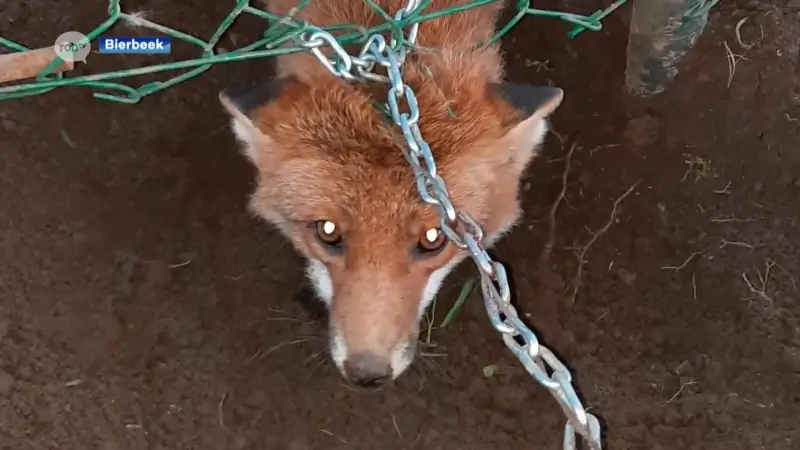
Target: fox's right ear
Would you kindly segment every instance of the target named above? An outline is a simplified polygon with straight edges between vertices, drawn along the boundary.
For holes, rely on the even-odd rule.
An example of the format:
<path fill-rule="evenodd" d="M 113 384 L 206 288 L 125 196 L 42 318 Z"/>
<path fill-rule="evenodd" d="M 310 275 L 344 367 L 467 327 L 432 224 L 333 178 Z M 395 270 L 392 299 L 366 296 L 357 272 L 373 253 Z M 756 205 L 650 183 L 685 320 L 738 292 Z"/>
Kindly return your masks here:
<path fill-rule="evenodd" d="M 225 89 L 219 93 L 220 102 L 232 118 L 231 126 L 236 137 L 245 147 L 245 152 L 252 162 L 257 163 L 259 147 L 267 144 L 268 137 L 261 132 L 254 121 L 255 114 L 258 109 L 267 105 L 279 97 L 287 85 L 294 80 L 294 76 L 285 78 L 275 79 L 261 85 L 242 87 L 234 87 Z"/>

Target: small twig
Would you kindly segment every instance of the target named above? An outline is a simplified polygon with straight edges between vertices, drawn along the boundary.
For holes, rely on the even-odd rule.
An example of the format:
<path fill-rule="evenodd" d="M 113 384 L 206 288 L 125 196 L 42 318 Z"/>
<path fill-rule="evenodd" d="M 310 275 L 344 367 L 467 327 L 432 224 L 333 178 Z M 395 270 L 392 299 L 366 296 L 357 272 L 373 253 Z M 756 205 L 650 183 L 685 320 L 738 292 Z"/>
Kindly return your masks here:
<path fill-rule="evenodd" d="M 726 52 L 726 58 L 728 62 L 729 72 L 729 76 L 727 84 L 727 87 L 730 88 L 735 74 L 737 65 L 739 61 L 743 60 L 747 60 L 743 55 L 735 54 L 733 53 L 728 44 L 725 40 L 724 45 Z"/>
<path fill-rule="evenodd" d="M 720 217 L 712 218 L 710 222 L 717 223 L 742 223 L 758 221 L 764 219 L 764 217 L 751 218 L 747 219 L 738 219 L 733 214 L 730 218 Z"/>
<path fill-rule="evenodd" d="M 767 302 L 770 307 L 774 304 L 773 300 L 771 298 L 766 292 L 763 288 L 759 289 L 755 288 L 746 273 L 743 272 L 741 275 L 743 279 L 750 291 L 758 297 Z"/>
<path fill-rule="evenodd" d="M 797 289 L 797 286 L 795 278 L 788 270 L 781 265 L 771 260 L 767 259 L 767 262 L 772 264 L 774 266 L 779 268 L 789 278 L 792 284 L 792 288 L 794 293 Z"/>
<path fill-rule="evenodd" d="M 558 138 L 561 143 L 562 149 L 563 151 L 563 146 L 565 142 L 566 142 L 564 137 L 553 129 L 551 129 L 550 132 L 552 134 Z"/>
<path fill-rule="evenodd" d="M 433 330 L 437 304 L 438 300 L 438 296 L 434 296 L 434 297 L 430 314 L 427 312 L 425 316 L 427 324 L 426 331 L 426 337 L 425 342 L 426 346 L 430 347 L 431 345 L 432 330 Z"/>
<path fill-rule="evenodd" d="M 716 190 L 712 191 L 713 193 L 718 194 L 731 195 L 730 188 L 732 185 L 731 181 L 730 183 L 729 181 L 724 188 L 720 190 Z"/>
<path fill-rule="evenodd" d="M 401 439 L 404 442 L 409 445 L 413 445 L 417 443 L 421 437 L 421 433 L 420 435 L 419 433 L 414 441 L 409 441 L 405 438 L 400 430 L 398 425 L 397 422 L 396 417 L 393 413 L 392 416 L 392 421 L 395 429 L 398 435 Z"/>
<path fill-rule="evenodd" d="M 226 399 L 228 394 L 227 391 L 222 395 L 221 399 L 218 404 L 218 418 L 219 424 L 223 429 L 227 429 L 224 422 L 224 413 L 223 409 L 224 407 L 224 403 Z"/>
<path fill-rule="evenodd" d="M 660 406 L 663 407 L 674 401 L 681 393 L 685 388 L 685 387 L 690 385 L 697 384 L 697 382 L 693 379 L 691 379 L 685 383 L 682 384 L 677 392 L 667 401 L 663 404 Z"/>
<path fill-rule="evenodd" d="M 172 269 L 183 267 L 190 264 L 192 261 L 191 259 L 187 260 L 187 261 L 175 264 L 168 265 L 169 268 Z"/>
<path fill-rule="evenodd" d="M 548 238 L 545 243 L 540 257 L 540 261 L 542 264 L 546 264 L 551 255 L 554 244 L 557 224 L 556 219 L 556 212 L 562 200 L 565 200 L 565 197 L 568 185 L 568 179 L 570 172 L 572 155 L 577 147 L 574 143 L 565 157 L 565 167 L 561 177 L 562 187 L 555 201 L 551 206 L 548 218 L 549 222 Z"/>
<path fill-rule="evenodd" d="M 735 35 L 738 43 L 743 49 L 748 50 L 752 48 L 762 42 L 765 36 L 763 26 L 759 25 L 760 26 L 761 36 L 753 42 L 749 44 L 745 44 L 741 36 L 741 28 L 747 20 L 749 18 L 745 17 L 740 20 L 735 27 Z"/>
<path fill-rule="evenodd" d="M 756 272 L 759 279 L 760 287 L 756 288 L 750 280 L 746 273 L 742 272 L 742 278 L 751 292 L 766 303 L 769 310 L 774 309 L 774 301 L 767 292 L 767 288 L 770 280 L 770 275 L 771 269 L 778 265 L 771 260 L 767 260 L 764 274 L 762 274 L 760 270 L 756 269 Z"/>
<path fill-rule="evenodd" d="M 729 68 L 729 76 L 727 86 L 730 89 L 735 73 L 738 62 L 742 60 L 747 60 L 743 54 L 734 54 L 727 42 L 725 40 L 724 45 Z M 742 18 L 737 24 L 735 28 L 735 36 L 739 45 L 744 49 L 745 53 L 764 39 L 764 31 L 762 26 L 761 28 L 761 37 L 752 43 L 748 44 L 743 41 L 741 35 L 741 28 L 747 19 L 748 18 Z"/>
<path fill-rule="evenodd" d="M 720 248 L 724 248 L 728 246 L 728 245 L 741 247 L 750 249 L 754 249 L 757 247 L 754 245 L 743 242 L 737 241 L 728 241 L 724 238 L 721 238 Z"/>
<path fill-rule="evenodd" d="M 670 270 L 679 271 L 686 267 L 689 263 L 695 256 L 703 254 L 703 252 L 696 251 L 691 254 L 680 266 L 662 266 L 661 269 L 664 270 Z"/>
<path fill-rule="evenodd" d="M 319 429 L 317 430 L 332 437 L 347 445 L 349 445 L 348 441 L 344 439 L 325 429 Z"/>
<path fill-rule="evenodd" d="M 692 275 L 693 299 L 696 300 L 697 300 L 697 292 L 696 275 L 694 272 Z"/>
<path fill-rule="evenodd" d="M 750 291 L 759 295 L 763 295 L 763 292 L 755 288 L 745 272 L 744 271 L 741 275 L 742 278 L 750 290 Z"/>
<path fill-rule="evenodd" d="M 766 210 L 770 212 L 773 212 L 772 209 L 768 208 L 761 204 L 753 200 L 750 200 L 751 204 L 752 204 L 757 207 L 757 208 Z"/>
<path fill-rule="evenodd" d="M 67 133 L 66 130 L 62 129 L 61 131 L 61 135 L 62 139 L 70 148 L 75 149 L 77 148 L 73 141 L 72 140 Z"/>
<path fill-rule="evenodd" d="M 767 285 L 769 281 L 770 277 L 770 271 L 776 264 L 768 260 L 766 266 L 765 273 L 763 276 L 757 269 L 757 273 L 762 284 L 762 291 L 766 292 Z"/>
<path fill-rule="evenodd" d="M 571 302 L 573 305 L 580 287 L 582 273 L 586 260 L 586 255 L 591 247 L 599 238 L 607 232 L 614 223 L 620 203 L 633 192 L 640 182 L 637 182 L 632 185 L 619 197 L 615 200 L 607 222 L 598 231 L 594 232 L 591 238 L 587 244 L 582 250 L 578 257 L 578 266 L 570 286 L 572 287 Z"/>

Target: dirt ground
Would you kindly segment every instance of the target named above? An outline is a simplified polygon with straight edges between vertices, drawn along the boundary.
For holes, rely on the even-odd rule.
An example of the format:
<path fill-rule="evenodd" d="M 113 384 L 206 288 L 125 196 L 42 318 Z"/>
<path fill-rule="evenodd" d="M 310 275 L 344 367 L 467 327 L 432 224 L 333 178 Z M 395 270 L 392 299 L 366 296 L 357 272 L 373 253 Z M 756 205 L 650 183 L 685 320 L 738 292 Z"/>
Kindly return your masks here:
<path fill-rule="evenodd" d="M 232 80 L 256 79 L 269 72 L 269 62 L 262 60 L 216 66 L 204 75 L 130 106 L 93 100 L 88 89 L 64 88 L 42 96 L 0 103 L 0 448 L 4 450 L 241 449 L 557 449 L 565 418 L 548 393 L 531 380 L 491 328 L 479 297 L 474 293 L 451 327 L 431 331 L 432 348 L 393 386 L 370 395 L 347 389 L 325 352 L 325 323 L 297 302 L 305 287 L 299 259 L 278 234 L 246 212 L 253 174 L 229 134 L 216 92 Z M 571 366 L 586 405 L 603 419 L 609 449 L 800 449 L 800 315 L 798 309 L 800 274 L 800 147 L 800 15 L 799 3 L 776 0 L 777 6 L 755 1 L 724 2 L 712 13 L 709 26 L 667 93 L 649 101 L 627 99 L 621 92 L 630 5 L 606 19 L 604 31 L 566 40 L 567 26 L 551 19 L 527 19 L 506 38 L 511 79 L 555 83 L 566 89 L 566 101 L 554 117 L 555 136 L 525 180 L 525 221 L 494 252 L 514 272 L 520 304 L 542 336 Z M 11 0 L 0 20 L 0 35 L 34 46 L 51 44 L 53 37 L 41 30 L 87 29 L 103 20 L 106 2 L 62 2 L 69 16 L 43 14 L 28 3 Z M 558 212 L 558 233 L 552 265 L 564 296 L 538 298 L 534 274 L 546 231 L 548 210 L 560 191 L 566 152 L 575 143 L 566 200 Z M 232 2 L 217 2 L 199 7 L 149 7 L 150 19 L 208 36 Z M 576 254 L 609 219 L 614 200 L 638 181 L 635 191 L 621 203 L 607 231 L 590 246 L 574 302 L 569 292 L 578 266 Z M 438 301 L 439 322 L 475 269 L 466 263 L 448 282 Z M 537 2 L 536 7 L 591 13 L 606 1 Z M 91 70 L 135 64 L 122 58 L 91 56 Z M 725 45 L 739 57 L 731 80 Z M 259 21 L 249 20 L 238 33 L 258 32 Z M 499 368 L 492 376 L 483 376 L 487 365 Z M 190 57 L 198 52 L 177 49 L 178 56 Z M 147 4 L 126 1 L 127 10 Z"/>

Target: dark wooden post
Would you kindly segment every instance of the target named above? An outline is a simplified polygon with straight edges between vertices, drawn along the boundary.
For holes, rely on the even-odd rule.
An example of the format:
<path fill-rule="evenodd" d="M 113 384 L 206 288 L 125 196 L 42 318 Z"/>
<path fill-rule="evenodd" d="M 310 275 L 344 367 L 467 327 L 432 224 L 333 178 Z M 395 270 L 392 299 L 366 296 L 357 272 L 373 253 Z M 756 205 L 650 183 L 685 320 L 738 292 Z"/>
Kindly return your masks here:
<path fill-rule="evenodd" d="M 633 5 L 627 54 L 626 79 L 626 88 L 636 96 L 647 97 L 664 91 L 677 74 L 683 57 L 693 47 L 703 31 L 708 19 L 708 12 L 719 0 L 634 0 Z"/>

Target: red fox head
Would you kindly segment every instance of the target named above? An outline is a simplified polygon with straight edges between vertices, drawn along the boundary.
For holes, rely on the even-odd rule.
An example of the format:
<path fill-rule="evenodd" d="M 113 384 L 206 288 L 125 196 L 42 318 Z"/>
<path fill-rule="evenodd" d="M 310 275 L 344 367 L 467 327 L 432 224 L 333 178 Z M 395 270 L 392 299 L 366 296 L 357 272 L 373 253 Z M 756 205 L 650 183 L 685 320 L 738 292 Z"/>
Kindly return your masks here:
<path fill-rule="evenodd" d="M 330 311 L 330 354 L 344 378 L 363 386 L 377 386 L 404 373 L 415 355 L 420 319 L 449 272 L 469 255 L 455 246 L 440 232 L 437 212 L 419 199 L 412 171 L 402 153 L 403 140 L 398 127 L 374 104 L 385 100 L 386 89 L 322 77 L 309 85 L 291 76 L 253 88 L 224 91 L 220 100 L 232 117 L 233 131 L 244 147 L 244 153 L 258 170 L 258 183 L 250 204 L 253 212 L 275 225 L 308 260 L 307 274 Z M 518 187 L 521 176 L 547 131 L 546 117 L 558 107 L 564 95 L 560 89 L 502 83 L 468 85 L 443 82 L 434 86 L 409 67 L 403 76 L 416 93 L 421 111 L 420 129 L 433 151 L 439 173 L 446 183 L 454 205 L 477 220 L 485 228 L 485 246 L 491 245 L 519 219 Z M 451 107 L 444 107 L 442 95 Z"/>

